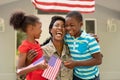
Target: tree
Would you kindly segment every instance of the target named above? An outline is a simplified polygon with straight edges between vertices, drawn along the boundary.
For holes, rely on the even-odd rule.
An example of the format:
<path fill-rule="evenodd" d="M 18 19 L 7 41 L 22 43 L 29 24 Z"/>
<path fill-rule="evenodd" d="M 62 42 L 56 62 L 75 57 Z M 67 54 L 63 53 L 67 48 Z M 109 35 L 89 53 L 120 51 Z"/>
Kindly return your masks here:
<path fill-rule="evenodd" d="M 18 31 L 17 32 L 17 49 L 20 44 L 21 44 L 22 40 L 26 39 L 24 38 L 26 37 L 24 32 Z"/>

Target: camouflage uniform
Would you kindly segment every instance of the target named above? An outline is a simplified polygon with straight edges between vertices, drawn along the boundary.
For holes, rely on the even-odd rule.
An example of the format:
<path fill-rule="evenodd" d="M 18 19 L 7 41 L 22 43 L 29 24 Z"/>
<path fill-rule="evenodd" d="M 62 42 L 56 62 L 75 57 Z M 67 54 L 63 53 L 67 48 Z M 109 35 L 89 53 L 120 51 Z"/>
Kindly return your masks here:
<path fill-rule="evenodd" d="M 46 59 L 49 60 L 49 59 L 51 55 L 55 55 L 61 59 L 63 61 L 61 62 L 68 60 L 72 59 L 71 58 L 70 54 L 69 53 L 68 47 L 65 45 L 64 44 L 63 50 L 60 58 L 59 54 L 58 56 L 56 49 L 53 44 L 52 41 L 49 41 L 49 43 L 43 46 L 42 47 L 45 54 Z M 65 67 L 63 63 L 62 64 L 58 73 L 56 80 L 72 80 L 72 69 L 69 69 Z"/>

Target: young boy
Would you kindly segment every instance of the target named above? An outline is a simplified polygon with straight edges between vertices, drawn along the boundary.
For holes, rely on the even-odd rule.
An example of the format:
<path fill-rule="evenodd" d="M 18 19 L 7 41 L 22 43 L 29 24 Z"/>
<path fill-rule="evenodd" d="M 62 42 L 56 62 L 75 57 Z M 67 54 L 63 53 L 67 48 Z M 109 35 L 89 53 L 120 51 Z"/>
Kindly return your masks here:
<path fill-rule="evenodd" d="M 98 64 L 99 66 L 102 62 L 102 56 L 100 52 L 100 47 L 95 38 L 90 36 L 90 35 L 81 30 L 81 28 L 83 24 L 83 20 L 82 16 L 79 12 L 75 11 L 72 11 L 68 13 L 66 17 L 66 26 L 65 26 L 67 33 L 65 37 L 65 42 L 67 43 L 70 50 L 70 54 L 71 54 L 73 60 L 64 62 L 64 65 L 69 68 L 73 69 L 73 80 L 100 80 L 99 77 L 99 73 Z"/>

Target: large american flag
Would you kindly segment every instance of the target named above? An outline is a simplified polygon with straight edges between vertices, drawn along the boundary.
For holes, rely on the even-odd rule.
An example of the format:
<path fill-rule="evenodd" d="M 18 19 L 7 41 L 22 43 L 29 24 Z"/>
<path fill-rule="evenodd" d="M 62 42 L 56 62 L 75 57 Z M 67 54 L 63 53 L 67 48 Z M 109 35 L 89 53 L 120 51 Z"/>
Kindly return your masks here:
<path fill-rule="evenodd" d="M 61 65 L 61 60 L 57 57 L 53 55 L 52 55 L 49 61 L 48 62 L 49 67 L 46 69 L 44 71 L 42 75 L 44 77 L 48 79 L 49 80 L 55 80 L 56 77 L 58 72 Z"/>
<path fill-rule="evenodd" d="M 82 13 L 91 13 L 95 11 L 95 0 L 32 0 L 32 2 L 35 6 L 36 8 L 47 12 L 65 12 L 74 11 L 78 11 Z"/>

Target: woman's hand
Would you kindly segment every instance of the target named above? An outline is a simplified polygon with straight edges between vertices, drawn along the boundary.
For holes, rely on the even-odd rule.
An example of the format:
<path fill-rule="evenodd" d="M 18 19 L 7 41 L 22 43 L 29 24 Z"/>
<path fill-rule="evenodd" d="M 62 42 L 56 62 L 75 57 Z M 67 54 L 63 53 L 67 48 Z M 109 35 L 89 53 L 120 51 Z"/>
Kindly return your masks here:
<path fill-rule="evenodd" d="M 99 39 L 97 35 L 92 33 L 89 33 L 91 36 L 95 38 L 98 43 L 99 41 Z"/>
<path fill-rule="evenodd" d="M 29 50 L 27 54 L 26 62 L 26 66 L 27 66 L 32 63 L 32 60 L 37 56 L 37 52 L 34 50 Z"/>
<path fill-rule="evenodd" d="M 63 62 L 65 67 L 70 68 L 68 69 L 73 69 L 75 66 L 75 61 L 71 60 L 67 61 L 65 61 Z"/>

